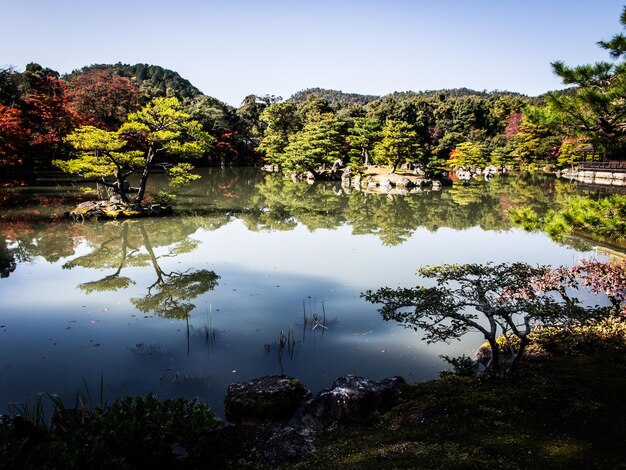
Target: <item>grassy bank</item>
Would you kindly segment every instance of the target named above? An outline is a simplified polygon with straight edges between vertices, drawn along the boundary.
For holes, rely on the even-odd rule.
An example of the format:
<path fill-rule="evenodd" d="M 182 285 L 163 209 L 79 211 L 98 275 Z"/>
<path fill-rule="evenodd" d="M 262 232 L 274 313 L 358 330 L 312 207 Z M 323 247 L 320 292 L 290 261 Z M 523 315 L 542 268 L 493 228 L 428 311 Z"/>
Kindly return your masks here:
<path fill-rule="evenodd" d="M 618 468 L 626 462 L 626 450 L 623 444 L 626 438 L 626 405 L 623 399 L 626 389 L 626 361 L 623 354 L 604 352 L 590 355 L 554 357 L 544 361 L 524 365 L 516 375 L 503 378 L 469 378 L 453 377 L 407 386 L 402 403 L 371 426 L 337 431 L 323 436 L 323 445 L 311 458 L 299 464 L 298 468 L 426 468 L 430 469 L 495 468 L 519 469 L 526 468 L 599 469 Z"/>

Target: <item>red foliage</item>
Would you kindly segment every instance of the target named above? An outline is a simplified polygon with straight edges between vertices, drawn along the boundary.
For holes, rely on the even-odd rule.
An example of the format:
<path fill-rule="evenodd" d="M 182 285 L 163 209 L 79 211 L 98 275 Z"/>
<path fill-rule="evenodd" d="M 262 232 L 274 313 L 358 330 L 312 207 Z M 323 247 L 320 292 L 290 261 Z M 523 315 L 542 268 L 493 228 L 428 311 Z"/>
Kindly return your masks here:
<path fill-rule="evenodd" d="M 31 136 L 31 145 L 60 145 L 64 137 L 80 123 L 81 119 L 79 115 L 69 108 L 68 104 L 69 100 L 65 83 L 57 77 L 50 75 L 46 75 L 32 79 L 30 83 L 30 90 L 24 99 L 23 110 L 23 118 L 29 129 Z"/>
<path fill-rule="evenodd" d="M 22 161 L 20 157 L 20 148 L 27 143 L 28 130 L 24 129 L 20 111 L 15 108 L 9 108 L 5 107 L 0 104 L 0 167 L 20 164 Z"/>
<path fill-rule="evenodd" d="M 227 154 L 238 155 L 236 144 L 237 132 L 225 132 L 220 135 L 216 144 L 216 147 L 219 151 Z"/>
<path fill-rule="evenodd" d="M 506 140 L 509 140 L 519 133 L 520 131 L 522 120 L 522 116 L 523 116 L 521 112 L 514 112 L 509 116 L 507 120 L 507 124 L 505 130 L 505 136 Z"/>
<path fill-rule="evenodd" d="M 73 111 L 83 116 L 88 124 L 108 130 L 115 130 L 124 122 L 128 113 L 136 110 L 138 93 L 130 79 L 118 75 L 112 70 L 90 69 L 71 78 L 68 83 L 70 94 L 70 106 Z"/>
<path fill-rule="evenodd" d="M 621 315 L 626 315 L 626 260 L 614 264 L 610 263 L 601 263 L 596 260 L 584 260 L 577 266 L 570 268 L 570 272 L 574 274 L 586 288 L 595 294 L 605 294 L 616 308 Z"/>
<path fill-rule="evenodd" d="M 443 136 L 443 132 L 440 128 L 432 126 L 429 126 L 427 130 L 429 139 L 431 142 L 439 139 Z"/>
<path fill-rule="evenodd" d="M 583 287 L 595 295 L 605 295 L 614 307 L 613 313 L 626 315 L 626 260 L 616 263 L 602 263 L 595 260 L 583 260 L 577 266 L 569 267 L 561 267 L 549 270 L 545 274 L 536 277 L 527 285 L 505 291 L 502 295 L 502 299 L 513 298 L 533 299 L 546 292 L 565 292 L 565 288 L 575 288 Z"/>

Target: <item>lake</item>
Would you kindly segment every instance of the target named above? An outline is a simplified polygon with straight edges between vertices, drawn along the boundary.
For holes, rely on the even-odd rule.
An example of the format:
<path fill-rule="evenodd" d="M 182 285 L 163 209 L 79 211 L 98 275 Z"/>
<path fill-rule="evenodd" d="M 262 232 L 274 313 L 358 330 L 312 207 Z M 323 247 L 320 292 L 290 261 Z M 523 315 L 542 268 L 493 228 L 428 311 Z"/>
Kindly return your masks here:
<path fill-rule="evenodd" d="M 11 403 L 33 402 L 39 392 L 57 393 L 71 406 L 78 392 L 89 392 L 96 403 L 102 381 L 105 399 L 152 392 L 163 398 L 176 396 L 197 397 L 221 415 L 227 384 L 269 374 L 285 373 L 299 378 L 314 392 L 328 386 L 338 375 L 355 374 L 377 379 L 401 374 L 409 383 L 434 378 L 445 365 L 439 355 L 471 355 L 482 342 L 480 335 L 468 335 L 461 341 L 429 345 L 420 340 L 421 334 L 381 320 L 376 308 L 359 297 L 366 289 L 417 285 L 415 271 L 422 264 L 523 261 L 534 264 L 573 265 L 583 258 L 607 259 L 582 240 L 573 240 L 567 246 L 555 243 L 542 233 L 529 233 L 510 225 L 507 208 L 524 203 L 543 213 L 577 188 L 570 184 L 543 176 L 499 177 L 490 181 L 406 195 L 375 194 L 344 190 L 336 183 L 297 183 L 253 169 L 203 169 L 203 178 L 179 193 L 175 216 L 169 218 L 77 223 L 59 219 L 73 197 L 95 197 L 95 187 L 84 183 L 69 185 L 66 177 L 51 175 L 34 185 L 2 190 L 3 209 L 0 224 L 0 413 Z M 166 183 L 157 174 L 149 184 L 152 193 Z"/>

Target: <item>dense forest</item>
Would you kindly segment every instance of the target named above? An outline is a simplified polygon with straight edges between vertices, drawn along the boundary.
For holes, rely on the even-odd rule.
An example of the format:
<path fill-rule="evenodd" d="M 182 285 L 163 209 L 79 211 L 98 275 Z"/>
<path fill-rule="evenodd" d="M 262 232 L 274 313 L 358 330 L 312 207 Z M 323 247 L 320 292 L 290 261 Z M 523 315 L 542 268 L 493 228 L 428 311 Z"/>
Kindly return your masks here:
<path fill-rule="evenodd" d="M 556 61 L 551 67 L 568 88 L 536 97 L 501 91 L 488 92 L 462 89 L 415 92 L 396 92 L 382 97 L 315 88 L 304 90 L 283 101 L 282 97 L 250 95 L 236 108 L 203 93 L 176 72 L 154 65 L 140 64 L 90 65 L 63 76 L 53 70 L 31 62 L 22 73 L 10 68 L 0 70 L 0 166 L 7 170 L 34 170 L 51 168 L 52 162 L 70 158 L 71 150 L 67 135 L 84 125 L 110 131 L 117 129 L 127 121 L 130 114 L 160 97 L 177 98 L 183 112 L 199 123 L 212 140 L 198 165 L 272 165 L 288 173 L 314 172 L 319 168 L 339 162 L 357 172 L 369 164 L 389 165 L 394 170 L 401 164 L 421 165 L 427 171 L 486 166 L 517 168 L 565 167 L 584 159 L 614 159 L 623 157 L 626 135 L 626 65 L 619 61 L 624 55 L 623 35 L 616 35 L 611 41 L 598 43 L 617 61 L 570 67 Z M 167 158 L 176 163 L 176 152 L 170 152 Z M 626 13 L 621 22 L 626 26 Z"/>

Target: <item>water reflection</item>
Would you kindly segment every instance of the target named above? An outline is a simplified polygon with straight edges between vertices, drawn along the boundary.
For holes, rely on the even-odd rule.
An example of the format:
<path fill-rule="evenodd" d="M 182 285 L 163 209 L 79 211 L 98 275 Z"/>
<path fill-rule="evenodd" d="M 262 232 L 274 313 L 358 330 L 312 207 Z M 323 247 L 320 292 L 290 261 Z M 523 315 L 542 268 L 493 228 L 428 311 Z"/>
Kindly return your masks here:
<path fill-rule="evenodd" d="M 277 175 L 268 175 L 258 186 L 258 193 L 253 200 L 253 210 L 247 211 L 239 216 L 250 230 L 292 230 L 299 224 L 306 226 L 309 230 L 326 229 L 335 229 L 343 225 L 349 225 L 354 235 L 375 234 L 386 245 L 392 246 L 404 243 L 418 228 L 423 227 L 432 232 L 444 227 L 460 230 L 478 226 L 486 230 L 506 231 L 513 227 L 507 213 L 511 206 L 530 205 L 539 215 L 556 208 L 561 200 L 575 192 L 575 186 L 559 180 L 534 176 L 493 178 L 490 182 L 474 181 L 468 186 L 457 185 L 442 191 L 424 191 L 405 196 L 396 194 L 375 194 L 343 188 L 337 183 L 316 183 L 294 182 Z"/>
<path fill-rule="evenodd" d="M 122 271 L 130 267 L 150 267 L 154 270 L 155 281 L 147 287 L 147 294 L 142 297 L 136 297 L 129 299 L 138 311 L 145 313 L 153 312 L 165 318 L 174 318 L 185 319 L 196 306 L 190 301 L 216 287 L 219 276 L 212 271 L 204 269 L 193 269 L 165 271 L 160 264 L 162 258 L 171 258 L 194 251 L 198 247 L 198 242 L 188 238 L 189 234 L 184 224 L 176 223 L 177 230 L 158 231 L 151 241 L 145 221 L 125 221 L 121 223 L 113 222 L 102 224 L 101 229 L 91 232 L 90 244 L 97 245 L 90 253 L 72 259 L 64 264 L 62 269 L 71 269 L 78 267 L 97 269 L 115 269 L 115 271 L 97 280 L 81 283 L 78 287 L 87 294 L 94 292 L 115 291 L 127 288 L 136 282 L 132 279 L 122 275 Z M 157 255 L 156 250 L 160 245 L 166 248 L 163 254 Z"/>
<path fill-rule="evenodd" d="M 179 243 L 197 229 L 216 230 L 235 219 L 243 220 L 247 229 L 257 231 L 292 231 L 300 224 L 311 230 L 334 229 L 347 224 L 355 235 L 374 234 L 387 246 L 402 244 L 421 226 L 432 232 L 445 227 L 458 230 L 479 227 L 485 230 L 504 231 L 513 227 L 507 213 L 510 207 L 529 206 L 540 216 L 551 210 L 556 210 L 564 199 L 579 192 L 575 184 L 541 175 L 525 175 L 521 177 L 496 177 L 489 182 L 473 181 L 469 186 L 459 185 L 439 191 L 425 191 L 409 195 L 375 194 L 343 188 L 337 183 L 297 183 L 274 174 L 265 174 L 255 169 L 207 169 L 203 179 L 178 194 L 177 213 L 182 216 L 173 223 L 168 218 L 144 224 L 162 246 L 162 236 L 169 236 L 172 228 L 179 238 L 166 244 Z M 28 208 L 21 214 L 13 207 L 9 221 L 0 216 L 0 276 L 7 277 L 19 264 L 40 256 L 50 263 L 72 255 L 81 237 L 89 241 L 94 240 L 93 230 L 110 233 L 114 224 L 77 225 L 61 221 L 42 223 Z M 100 263 L 116 263 L 115 257 L 124 255 L 123 251 L 111 252 L 110 244 L 123 242 L 121 233 L 112 233 L 110 241 L 102 240 L 91 258 L 100 259 Z M 148 189 L 156 193 L 165 183 L 156 175 Z M 148 252 L 133 260 L 148 263 Z M 57 208 L 63 207 L 57 198 L 48 197 Z M 577 248 L 590 248 L 589 244 L 581 244 Z M 143 238 L 139 232 L 130 236 Z M 76 193 L 67 199 L 75 201 Z M 123 281 L 112 278 L 113 283 Z"/>
<path fill-rule="evenodd" d="M 198 396 L 220 410 L 227 383 L 282 371 L 299 377 L 314 391 L 329 385 L 339 375 L 354 373 L 380 379 L 397 373 L 413 381 L 434 376 L 442 366 L 437 355 L 471 354 L 480 338 L 463 338 L 468 342 L 426 347 L 419 334 L 382 322 L 375 309 L 358 296 L 366 289 L 416 285 L 415 269 L 421 264 L 524 261 L 530 263 L 570 264 L 587 255 L 555 243 L 542 234 L 529 234 L 512 227 L 507 215 L 508 207 L 527 204 L 540 214 L 555 207 L 576 188 L 550 178 L 495 178 L 488 183 L 472 181 L 472 185 L 406 195 L 380 194 L 349 190 L 331 183 L 300 184 L 253 169 L 203 170 L 204 177 L 178 194 L 177 216 L 160 219 L 77 223 L 37 216 L 33 205 L 0 212 L 0 381 L 0 413 L 6 401 L 20 401 L 44 389 L 72 397 L 83 378 L 97 382 L 103 373 L 109 400 L 117 396 L 159 391 L 161 396 Z M 55 200 L 54 212 L 62 213 L 63 206 L 50 189 L 45 200 Z M 153 193 L 166 183 L 156 178 L 150 182 Z M 62 201 L 74 204 L 76 194 Z"/>

